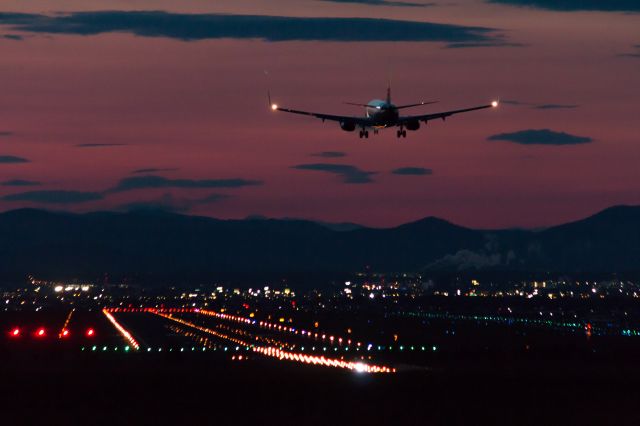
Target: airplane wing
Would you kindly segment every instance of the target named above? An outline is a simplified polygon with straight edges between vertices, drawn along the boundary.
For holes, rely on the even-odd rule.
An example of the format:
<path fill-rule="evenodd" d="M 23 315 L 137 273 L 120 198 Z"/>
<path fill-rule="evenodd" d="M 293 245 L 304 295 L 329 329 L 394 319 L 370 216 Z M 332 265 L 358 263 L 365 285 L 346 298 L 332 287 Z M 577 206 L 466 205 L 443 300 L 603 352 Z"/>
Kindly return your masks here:
<path fill-rule="evenodd" d="M 321 119 L 323 121 L 327 120 L 341 122 L 346 122 L 353 123 L 358 126 L 366 126 L 369 124 L 369 120 L 365 117 L 344 116 L 327 114 L 311 112 L 299 110 L 280 107 L 276 104 L 272 104 L 271 107 L 273 111 L 280 111 L 290 113 L 310 116 Z"/>
<path fill-rule="evenodd" d="M 411 121 L 422 121 L 426 122 L 430 120 L 438 119 L 442 119 L 444 120 L 448 117 L 452 115 L 467 112 L 483 109 L 490 108 L 494 108 L 498 106 L 498 102 L 494 100 L 491 104 L 474 107 L 463 109 L 428 114 L 411 116 L 403 116 L 398 119 L 398 124 L 404 124 Z"/>

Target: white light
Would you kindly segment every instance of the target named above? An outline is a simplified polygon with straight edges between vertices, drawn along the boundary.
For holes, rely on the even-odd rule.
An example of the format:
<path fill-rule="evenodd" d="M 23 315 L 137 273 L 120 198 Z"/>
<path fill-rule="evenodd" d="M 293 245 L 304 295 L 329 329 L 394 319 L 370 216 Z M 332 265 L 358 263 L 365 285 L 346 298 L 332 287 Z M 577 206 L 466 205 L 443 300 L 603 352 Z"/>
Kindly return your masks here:
<path fill-rule="evenodd" d="M 359 373 L 362 373 L 366 371 L 366 365 L 362 363 L 356 363 L 354 366 L 354 370 Z"/>
<path fill-rule="evenodd" d="M 495 108 L 496 107 L 499 105 L 498 101 L 493 101 L 491 104 L 491 106 Z"/>
<path fill-rule="evenodd" d="M 56 286 L 54 289 L 55 292 L 61 292 L 63 290 L 63 286 Z"/>
<path fill-rule="evenodd" d="M 271 107 L 273 111 L 274 109 L 274 111 L 278 109 L 278 105 L 276 104 L 272 104 Z"/>

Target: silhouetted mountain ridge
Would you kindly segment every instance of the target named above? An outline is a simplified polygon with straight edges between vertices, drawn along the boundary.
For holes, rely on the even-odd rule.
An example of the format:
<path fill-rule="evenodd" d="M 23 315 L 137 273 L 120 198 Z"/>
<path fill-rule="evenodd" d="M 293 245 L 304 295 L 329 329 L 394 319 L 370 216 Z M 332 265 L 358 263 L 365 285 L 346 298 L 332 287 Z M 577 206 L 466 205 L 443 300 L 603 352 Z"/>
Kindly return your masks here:
<path fill-rule="evenodd" d="M 294 219 L 225 220 L 163 212 L 139 211 L 126 213 L 104 212 L 77 214 L 30 209 L 14 210 L 0 214 L 0 281 L 20 280 L 28 273 L 51 278 L 94 278 L 106 273 L 133 277 L 149 283 L 270 280 L 291 277 L 303 283 L 324 277 L 360 271 L 367 267 L 374 271 L 399 272 L 515 271 L 572 273 L 636 271 L 640 269 L 640 206 L 616 206 L 581 220 L 537 231 L 517 230 L 476 230 L 456 225 L 441 219 L 429 217 L 392 228 L 377 229 L 357 226 L 335 229 L 325 223 Z"/>

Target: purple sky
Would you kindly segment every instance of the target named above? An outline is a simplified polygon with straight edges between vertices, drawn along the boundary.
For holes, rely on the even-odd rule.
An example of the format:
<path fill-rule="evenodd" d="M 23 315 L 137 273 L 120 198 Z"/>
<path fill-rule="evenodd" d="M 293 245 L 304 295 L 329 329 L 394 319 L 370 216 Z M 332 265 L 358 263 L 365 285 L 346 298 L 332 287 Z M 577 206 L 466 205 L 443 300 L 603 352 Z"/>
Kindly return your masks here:
<path fill-rule="evenodd" d="M 28 13 L 27 18 L 0 19 L 0 211 L 29 206 L 73 211 L 122 210 L 146 204 L 183 212 L 229 219 L 255 215 L 355 222 L 375 226 L 390 226 L 432 215 L 471 227 L 545 226 L 577 219 L 614 204 L 640 204 L 640 15 L 631 11 L 553 11 L 473 0 L 443 1 L 411 0 L 416 3 L 436 3 L 428 7 L 362 4 L 311 0 L 236 1 L 94 1 L 89 8 L 84 1 L 3 1 L 2 11 Z M 164 11 L 174 14 L 229 14 L 221 20 L 247 15 L 302 17 L 380 18 L 454 25 L 489 28 L 474 40 L 459 41 L 438 33 L 436 41 L 326 41 L 322 30 L 316 40 L 299 41 L 298 29 L 284 34 L 294 41 L 270 41 L 234 35 L 248 31 L 240 25 L 228 25 L 232 35 L 197 37 L 188 41 L 166 34 L 180 24 L 168 19 L 154 37 L 129 29 L 96 29 L 103 21 L 83 22 L 84 27 L 101 34 L 79 35 L 78 26 L 61 26 L 62 12 L 135 10 Z M 498 97 L 503 103 L 499 109 L 473 112 L 435 122 L 399 141 L 391 129 L 365 141 L 329 122 L 269 111 L 266 98 L 267 87 L 281 105 L 320 112 L 359 115 L 364 111 L 341 102 L 364 102 L 383 96 L 390 73 L 395 103 L 437 99 L 441 103 L 413 110 L 419 113 L 479 105 Z M 353 166 L 341 174 L 300 168 L 313 164 Z M 391 173 L 405 167 L 429 169 L 420 175 Z M 329 151 L 345 153 L 340 158 L 311 155 Z M 479 47 L 447 48 L 458 43 Z M 347 182 L 354 173 L 361 183 Z"/>

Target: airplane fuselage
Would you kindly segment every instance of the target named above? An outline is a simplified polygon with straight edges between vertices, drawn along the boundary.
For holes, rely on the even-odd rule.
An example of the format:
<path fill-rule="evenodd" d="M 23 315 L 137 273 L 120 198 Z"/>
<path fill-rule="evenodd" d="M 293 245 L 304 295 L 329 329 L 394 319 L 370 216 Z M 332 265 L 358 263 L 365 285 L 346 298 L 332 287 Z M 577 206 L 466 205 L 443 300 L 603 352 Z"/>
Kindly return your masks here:
<path fill-rule="evenodd" d="M 399 112 L 395 105 L 391 103 L 381 100 L 375 99 L 370 101 L 365 108 L 365 115 L 372 121 L 371 127 L 376 128 L 383 128 L 396 126 L 399 116 Z"/>

